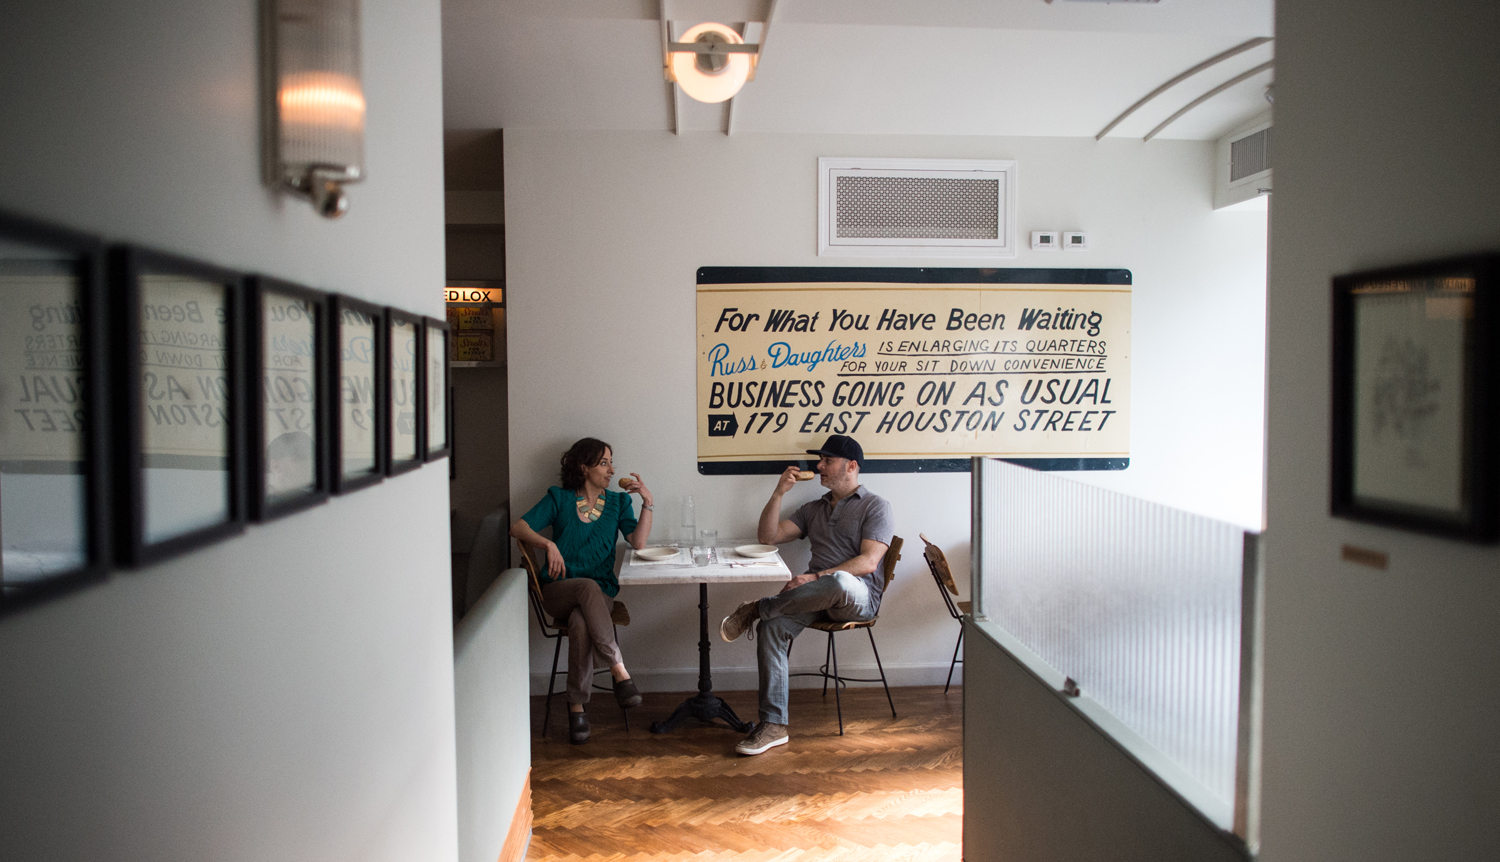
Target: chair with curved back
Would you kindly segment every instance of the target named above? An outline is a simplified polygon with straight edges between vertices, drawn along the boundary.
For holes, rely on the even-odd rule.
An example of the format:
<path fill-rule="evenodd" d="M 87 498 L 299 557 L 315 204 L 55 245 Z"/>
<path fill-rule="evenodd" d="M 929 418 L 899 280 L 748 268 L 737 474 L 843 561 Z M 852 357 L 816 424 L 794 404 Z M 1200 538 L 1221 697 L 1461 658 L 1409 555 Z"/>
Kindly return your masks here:
<path fill-rule="evenodd" d="M 955 601 L 954 597 L 958 595 L 958 589 L 943 551 L 923 534 L 918 534 L 925 544 L 924 557 L 938 587 L 942 598 L 952 618 L 960 622 L 960 630 L 944 691 L 946 695 L 951 685 L 951 680 L 956 664 L 962 663 L 959 654 L 963 640 L 962 617 L 971 612 L 972 603 L 968 601 Z"/>
<path fill-rule="evenodd" d="M 824 663 L 818 672 L 801 673 L 792 675 L 814 675 L 823 677 L 823 696 L 827 693 L 829 680 L 833 680 L 839 724 L 839 736 L 844 734 L 841 705 L 840 688 L 849 682 L 882 682 L 894 719 L 897 715 L 883 668 L 873 636 L 873 628 L 878 619 L 878 614 L 869 620 L 844 622 L 830 621 L 814 622 L 808 627 L 829 633 Z M 839 674 L 834 636 L 837 632 L 864 629 L 867 633 L 880 675 L 878 679 L 843 677 Z M 900 550 L 905 541 L 901 537 L 893 536 L 883 561 L 884 590 L 888 588 L 894 576 L 895 565 L 901 559 Z"/>
<path fill-rule="evenodd" d="M 543 608 L 541 593 L 540 567 L 525 544 L 517 541 L 523 566 L 528 573 L 529 595 L 534 613 L 543 636 L 556 642 L 544 709 L 544 717 L 540 735 L 545 738 L 550 715 L 550 705 L 554 690 L 556 677 L 567 673 L 566 669 L 559 671 L 558 666 L 562 641 L 568 637 L 566 622 L 553 621 Z M 615 601 L 610 617 L 616 630 L 616 639 L 618 643 L 618 626 L 628 626 L 630 622 L 629 612 L 622 602 Z M 611 692 L 613 688 L 593 683 L 594 689 Z M 626 731 L 629 731 L 628 712 L 622 709 Z M 608 672 L 609 668 L 603 668 L 595 672 Z"/>

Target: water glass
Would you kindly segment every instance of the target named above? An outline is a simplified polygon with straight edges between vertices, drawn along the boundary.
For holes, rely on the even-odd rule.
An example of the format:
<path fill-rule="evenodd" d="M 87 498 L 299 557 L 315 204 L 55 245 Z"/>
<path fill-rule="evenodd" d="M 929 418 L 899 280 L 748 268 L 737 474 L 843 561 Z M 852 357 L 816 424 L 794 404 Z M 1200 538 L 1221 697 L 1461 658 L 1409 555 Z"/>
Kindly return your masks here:
<path fill-rule="evenodd" d="M 718 543 L 718 529 L 706 529 L 697 535 L 697 546 L 693 548 L 693 565 L 707 565 L 714 556 L 714 548 Z"/>

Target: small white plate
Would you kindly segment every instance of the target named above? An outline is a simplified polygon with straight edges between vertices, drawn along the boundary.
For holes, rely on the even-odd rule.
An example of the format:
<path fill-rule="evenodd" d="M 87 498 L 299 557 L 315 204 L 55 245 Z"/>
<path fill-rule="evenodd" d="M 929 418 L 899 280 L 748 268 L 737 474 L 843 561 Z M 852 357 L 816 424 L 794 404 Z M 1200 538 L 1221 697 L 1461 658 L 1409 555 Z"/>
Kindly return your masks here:
<path fill-rule="evenodd" d="M 771 556 L 777 552 L 777 547 L 773 545 L 759 544 L 749 544 L 735 547 L 735 552 L 741 556 L 751 558 L 759 558 Z"/>
<path fill-rule="evenodd" d="M 643 559 L 650 561 L 660 561 L 668 559 L 675 556 L 680 552 L 676 547 L 657 547 L 655 548 L 647 548 L 634 551 L 637 557 Z"/>

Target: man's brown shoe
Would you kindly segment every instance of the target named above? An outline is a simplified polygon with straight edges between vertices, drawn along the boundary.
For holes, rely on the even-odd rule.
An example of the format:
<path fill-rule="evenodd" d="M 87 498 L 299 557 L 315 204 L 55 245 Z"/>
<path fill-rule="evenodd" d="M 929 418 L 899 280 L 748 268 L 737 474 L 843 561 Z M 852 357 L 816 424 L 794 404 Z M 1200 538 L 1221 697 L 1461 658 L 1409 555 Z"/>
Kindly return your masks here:
<path fill-rule="evenodd" d="M 743 604 L 721 622 L 720 633 L 722 639 L 727 642 L 732 642 L 740 637 L 744 633 L 759 619 L 758 600 L 754 600 Z"/>
<path fill-rule="evenodd" d="M 773 747 L 786 744 L 789 740 L 788 725 L 761 721 L 749 735 L 736 746 L 736 751 L 743 755 L 756 755 L 764 752 Z"/>

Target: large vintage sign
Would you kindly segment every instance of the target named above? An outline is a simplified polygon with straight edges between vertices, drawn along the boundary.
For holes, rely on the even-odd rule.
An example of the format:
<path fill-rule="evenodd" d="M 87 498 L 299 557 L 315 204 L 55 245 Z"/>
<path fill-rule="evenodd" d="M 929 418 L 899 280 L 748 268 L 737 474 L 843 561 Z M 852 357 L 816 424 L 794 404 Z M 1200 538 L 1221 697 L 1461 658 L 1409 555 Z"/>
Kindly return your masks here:
<path fill-rule="evenodd" d="M 870 459 L 866 471 L 967 470 L 972 455 L 1003 457 L 1049 469 L 1124 469 L 1129 456 L 1131 274 L 1122 270 L 798 269 L 705 268 L 699 271 L 697 367 L 698 461 L 703 473 L 777 472 L 834 433 L 855 436 Z"/>

